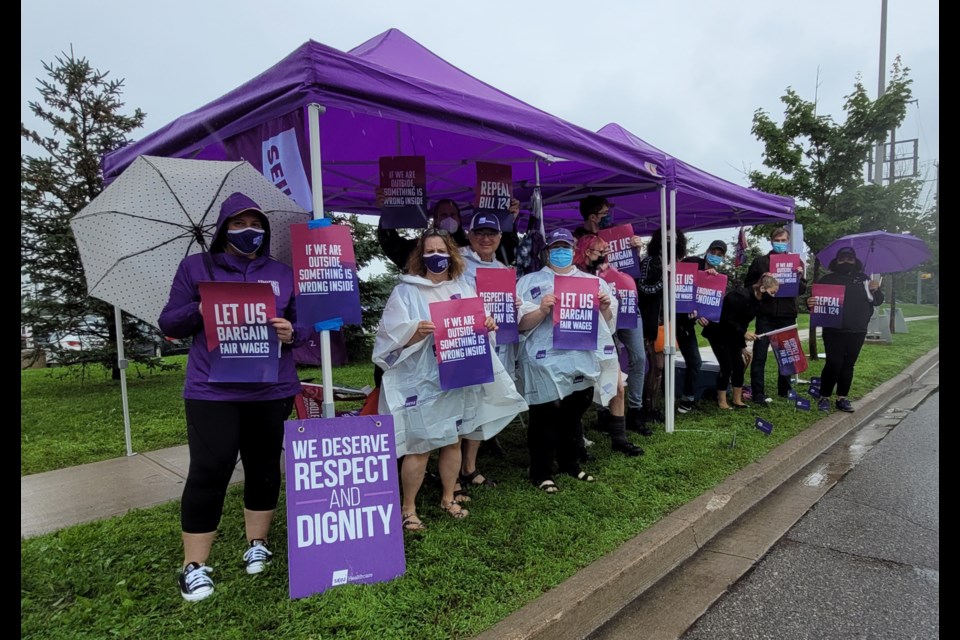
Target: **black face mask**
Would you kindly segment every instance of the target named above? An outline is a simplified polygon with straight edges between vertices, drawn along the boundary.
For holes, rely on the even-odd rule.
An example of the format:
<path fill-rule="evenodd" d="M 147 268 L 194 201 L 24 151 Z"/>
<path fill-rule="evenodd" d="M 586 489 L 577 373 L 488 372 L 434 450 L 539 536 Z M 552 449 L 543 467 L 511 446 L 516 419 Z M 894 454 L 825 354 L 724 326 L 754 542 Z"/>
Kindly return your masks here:
<path fill-rule="evenodd" d="M 855 268 L 855 265 L 851 263 L 838 263 L 835 270 L 837 273 L 844 274 L 849 274 L 853 272 Z"/>
<path fill-rule="evenodd" d="M 607 262 L 607 256 L 600 256 L 600 257 L 590 262 L 590 266 L 593 270 L 597 269 Z"/>

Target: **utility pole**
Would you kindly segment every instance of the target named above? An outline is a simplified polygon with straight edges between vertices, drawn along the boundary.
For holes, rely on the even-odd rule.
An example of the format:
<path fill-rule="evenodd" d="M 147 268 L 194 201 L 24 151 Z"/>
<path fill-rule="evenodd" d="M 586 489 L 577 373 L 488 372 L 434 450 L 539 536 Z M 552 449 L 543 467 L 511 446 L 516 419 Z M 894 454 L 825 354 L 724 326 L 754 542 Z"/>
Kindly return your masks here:
<path fill-rule="evenodd" d="M 886 41 L 887 19 L 887 0 L 881 0 L 881 15 L 880 38 L 879 64 L 878 77 L 878 99 L 884 95 L 885 91 L 885 63 Z M 881 139 L 875 151 L 874 174 L 874 183 L 878 185 L 882 185 L 883 157 L 884 141 Z"/>

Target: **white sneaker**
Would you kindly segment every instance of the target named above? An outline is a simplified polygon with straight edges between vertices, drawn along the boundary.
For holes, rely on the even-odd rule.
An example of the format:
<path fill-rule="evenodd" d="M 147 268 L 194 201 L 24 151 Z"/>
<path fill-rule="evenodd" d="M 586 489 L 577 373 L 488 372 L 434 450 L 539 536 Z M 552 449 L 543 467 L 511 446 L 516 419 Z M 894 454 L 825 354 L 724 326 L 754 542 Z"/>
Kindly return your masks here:
<path fill-rule="evenodd" d="M 182 571 L 179 577 L 179 582 L 181 594 L 184 599 L 191 602 L 203 600 L 214 593 L 214 584 L 209 575 L 212 571 L 212 568 L 196 563 L 189 563 Z"/>
<path fill-rule="evenodd" d="M 258 539 L 251 541 L 250 546 L 244 554 L 243 558 L 247 575 L 261 573 L 272 560 L 272 554 L 267 547 L 264 540 Z"/>

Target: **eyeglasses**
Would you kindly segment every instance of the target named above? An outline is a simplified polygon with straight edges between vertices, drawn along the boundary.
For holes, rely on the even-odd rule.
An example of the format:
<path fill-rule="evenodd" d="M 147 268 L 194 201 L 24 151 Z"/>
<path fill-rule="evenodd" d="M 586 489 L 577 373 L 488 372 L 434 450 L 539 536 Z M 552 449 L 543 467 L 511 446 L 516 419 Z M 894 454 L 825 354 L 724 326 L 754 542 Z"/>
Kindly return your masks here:
<path fill-rule="evenodd" d="M 472 230 L 470 233 L 476 236 L 490 238 L 500 235 L 498 232 L 492 229 L 480 229 L 476 230 Z"/>

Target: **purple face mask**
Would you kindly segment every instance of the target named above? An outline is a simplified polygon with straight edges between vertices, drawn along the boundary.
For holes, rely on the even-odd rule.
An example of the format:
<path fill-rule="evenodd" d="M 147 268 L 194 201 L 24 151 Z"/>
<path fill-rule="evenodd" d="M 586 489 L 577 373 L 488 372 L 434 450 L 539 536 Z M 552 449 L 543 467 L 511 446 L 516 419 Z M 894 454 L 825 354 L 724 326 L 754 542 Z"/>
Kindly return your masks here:
<path fill-rule="evenodd" d="M 424 264 L 429 271 L 435 274 L 442 274 L 448 270 L 450 261 L 450 255 L 446 253 L 433 253 L 435 254 L 424 255 L 423 260 Z"/>
<path fill-rule="evenodd" d="M 265 238 L 265 230 L 251 227 L 239 230 L 227 230 L 227 242 L 239 252 L 246 255 L 252 254 L 259 250 Z"/>

